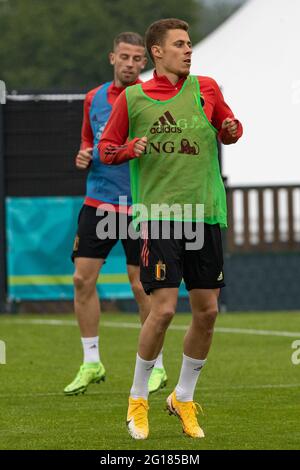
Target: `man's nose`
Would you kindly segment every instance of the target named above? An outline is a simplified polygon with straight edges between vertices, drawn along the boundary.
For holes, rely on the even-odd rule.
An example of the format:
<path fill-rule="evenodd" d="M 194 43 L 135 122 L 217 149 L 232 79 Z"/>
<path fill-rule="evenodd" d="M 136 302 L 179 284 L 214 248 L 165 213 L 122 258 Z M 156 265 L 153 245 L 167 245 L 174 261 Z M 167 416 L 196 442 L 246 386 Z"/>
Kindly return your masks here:
<path fill-rule="evenodd" d="M 126 65 L 129 67 L 133 67 L 134 63 L 134 62 L 133 58 L 129 58 L 127 61 Z"/>

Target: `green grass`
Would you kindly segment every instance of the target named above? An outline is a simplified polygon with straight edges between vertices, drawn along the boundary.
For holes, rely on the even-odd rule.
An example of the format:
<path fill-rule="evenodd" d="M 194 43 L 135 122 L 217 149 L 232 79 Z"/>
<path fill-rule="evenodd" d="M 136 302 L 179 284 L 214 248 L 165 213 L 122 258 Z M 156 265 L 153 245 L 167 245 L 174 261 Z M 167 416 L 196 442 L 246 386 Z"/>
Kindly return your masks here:
<path fill-rule="evenodd" d="M 7 365 L 0 365 L 0 449 L 95 449 L 99 450 L 128 449 L 158 450 L 241 449 L 298 449 L 300 441 L 300 408 L 300 367 L 291 363 L 292 343 L 297 337 L 265 336 L 216 332 L 208 363 L 202 373 L 195 397 L 203 406 L 205 415 L 200 418 L 207 437 L 202 440 L 194 440 L 184 437 L 178 420 L 164 411 L 165 399 L 176 383 L 180 367 L 183 330 L 169 330 L 166 338 L 164 355 L 169 381 L 167 388 L 150 397 L 150 435 L 148 441 L 133 441 L 126 432 L 125 422 L 128 394 L 132 380 L 138 333 L 138 329 L 115 327 L 104 324 L 108 322 L 137 322 L 136 315 L 103 314 L 100 340 L 102 360 L 107 368 L 107 381 L 98 385 L 92 385 L 84 396 L 64 397 L 62 390 L 73 378 L 82 360 L 79 330 L 73 325 L 56 326 L 44 325 L 33 325 L 25 321 L 38 317 L 32 316 L 0 316 L 0 338 L 7 344 Z M 266 314 L 228 314 L 219 316 L 217 327 L 262 329 L 281 331 L 300 332 L 300 313 L 272 313 Z M 188 325 L 190 315 L 177 315 L 172 325 Z M 73 316 L 43 317 L 45 319 L 73 320 Z"/>

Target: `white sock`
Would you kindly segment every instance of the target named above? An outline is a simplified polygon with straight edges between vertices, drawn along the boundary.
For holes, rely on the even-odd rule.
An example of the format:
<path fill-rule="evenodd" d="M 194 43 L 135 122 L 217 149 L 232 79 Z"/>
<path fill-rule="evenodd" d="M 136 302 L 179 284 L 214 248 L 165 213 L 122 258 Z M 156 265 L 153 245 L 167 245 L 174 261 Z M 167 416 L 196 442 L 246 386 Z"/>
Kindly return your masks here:
<path fill-rule="evenodd" d="M 163 351 L 162 349 L 158 356 L 155 363 L 155 368 L 159 368 L 162 369 L 164 368 L 163 363 Z"/>
<path fill-rule="evenodd" d="M 156 361 L 156 359 L 149 361 L 143 360 L 137 353 L 136 361 L 134 377 L 133 384 L 130 393 L 130 397 L 135 399 L 140 398 L 148 399 L 148 381 Z"/>
<path fill-rule="evenodd" d="M 193 401 L 194 391 L 201 371 L 206 362 L 206 359 L 202 360 L 194 359 L 187 356 L 183 354 L 183 359 L 182 366 L 178 383 L 175 389 L 176 396 L 177 400 L 182 402 Z"/>
<path fill-rule="evenodd" d="M 98 337 L 86 338 L 81 338 L 83 349 L 84 354 L 84 358 L 83 362 L 86 363 L 100 362 L 99 347 L 98 345 L 99 341 L 99 337 L 97 336 Z"/>

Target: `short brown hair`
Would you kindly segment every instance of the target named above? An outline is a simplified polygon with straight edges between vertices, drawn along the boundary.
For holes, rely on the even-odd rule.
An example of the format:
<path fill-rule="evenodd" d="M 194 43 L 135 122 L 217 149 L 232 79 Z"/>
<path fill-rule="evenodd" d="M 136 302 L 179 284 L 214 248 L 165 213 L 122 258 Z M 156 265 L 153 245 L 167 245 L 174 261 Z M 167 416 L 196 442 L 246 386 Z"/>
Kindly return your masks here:
<path fill-rule="evenodd" d="M 189 24 L 185 21 L 174 18 L 169 18 L 165 19 L 159 20 L 150 25 L 146 32 L 145 37 L 145 41 L 148 52 L 153 62 L 153 58 L 152 54 L 151 49 L 153 45 L 162 45 L 168 30 L 181 29 L 185 31 L 189 31 Z"/>
<path fill-rule="evenodd" d="M 115 51 L 115 49 L 121 42 L 137 46 L 145 47 L 144 41 L 142 37 L 142 36 L 137 33 L 133 32 L 122 32 L 115 37 L 113 45 Z"/>

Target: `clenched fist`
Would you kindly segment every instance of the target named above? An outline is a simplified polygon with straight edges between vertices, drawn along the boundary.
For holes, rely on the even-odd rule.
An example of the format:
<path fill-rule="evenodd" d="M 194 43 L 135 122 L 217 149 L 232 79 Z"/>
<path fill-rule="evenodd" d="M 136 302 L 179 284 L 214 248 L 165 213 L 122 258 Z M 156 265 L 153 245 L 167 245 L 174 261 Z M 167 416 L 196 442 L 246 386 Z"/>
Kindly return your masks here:
<path fill-rule="evenodd" d="M 134 148 L 134 155 L 139 158 L 144 151 L 147 145 L 147 138 L 148 137 L 144 136 L 135 143 Z"/>
<path fill-rule="evenodd" d="M 230 118 L 226 118 L 223 122 L 222 125 L 222 129 L 226 129 L 230 136 L 235 137 L 237 136 L 237 133 L 238 125 L 236 120 Z"/>
<path fill-rule="evenodd" d="M 93 148 L 88 148 L 84 150 L 80 150 L 77 155 L 75 161 L 76 167 L 79 169 L 87 169 L 89 166 L 92 160 L 92 154 Z"/>

